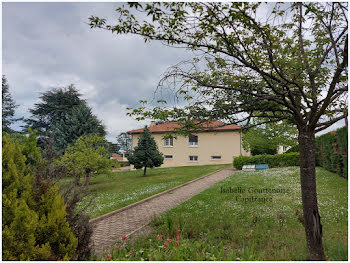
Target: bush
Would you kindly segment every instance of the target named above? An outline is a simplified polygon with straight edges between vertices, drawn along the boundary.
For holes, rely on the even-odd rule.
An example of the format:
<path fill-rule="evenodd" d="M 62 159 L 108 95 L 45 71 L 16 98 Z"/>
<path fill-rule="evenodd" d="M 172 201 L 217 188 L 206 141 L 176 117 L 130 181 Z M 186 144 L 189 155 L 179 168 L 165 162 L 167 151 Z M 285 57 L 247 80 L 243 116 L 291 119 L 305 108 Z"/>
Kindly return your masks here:
<path fill-rule="evenodd" d="M 76 255 L 72 260 L 85 260 L 91 256 L 91 246 L 92 226 L 89 222 L 90 216 L 87 212 L 87 208 L 90 204 L 90 203 L 78 208 L 77 207 L 79 203 L 89 192 L 89 186 L 83 185 L 76 185 L 73 181 L 70 186 L 61 190 L 63 193 L 67 215 L 66 216 L 67 221 L 75 237 L 78 237 L 78 243 L 76 251 Z M 57 166 L 54 160 L 59 159 L 59 154 L 54 151 L 54 141 L 51 137 L 50 140 L 44 143 L 43 155 L 46 161 L 46 165 L 38 169 L 36 173 L 36 181 L 42 182 L 39 188 L 43 192 L 45 192 L 45 179 L 49 179 L 46 182 L 51 183 L 50 181 L 54 181 L 67 177 L 67 168 L 63 166 L 64 167 Z"/>
<path fill-rule="evenodd" d="M 264 164 L 268 164 L 270 169 L 271 168 L 276 167 L 295 166 L 299 166 L 300 161 L 299 158 L 299 153 L 284 153 L 286 154 L 271 155 L 267 155 L 245 156 L 241 156 L 234 158 L 233 164 L 235 168 L 241 170 L 243 166 L 243 165 Z"/>
<path fill-rule="evenodd" d="M 286 153 L 299 152 L 299 145 L 296 145 L 292 147 L 285 152 Z"/>
<path fill-rule="evenodd" d="M 3 242 L 2 259 L 5 260 L 68 260 L 74 257 L 77 244 L 77 239 L 73 234 L 66 220 L 66 213 L 63 198 L 59 195 L 57 187 L 49 187 L 44 194 L 38 196 L 35 185 L 36 181 L 26 166 L 26 158 L 21 151 L 19 144 L 3 135 L 2 153 L 3 155 L 2 167 L 3 179 L 3 191 L 2 195 L 3 199 L 2 242 Z"/>
<path fill-rule="evenodd" d="M 130 163 L 128 162 L 121 162 L 120 165 L 120 167 L 123 167 L 130 166 Z"/>
<path fill-rule="evenodd" d="M 348 179 L 347 165 L 348 159 L 347 155 L 348 139 L 346 126 L 339 129 L 320 136 L 316 138 L 315 142 L 316 146 L 316 161 L 317 165 L 321 166 L 329 171 L 334 172 Z"/>

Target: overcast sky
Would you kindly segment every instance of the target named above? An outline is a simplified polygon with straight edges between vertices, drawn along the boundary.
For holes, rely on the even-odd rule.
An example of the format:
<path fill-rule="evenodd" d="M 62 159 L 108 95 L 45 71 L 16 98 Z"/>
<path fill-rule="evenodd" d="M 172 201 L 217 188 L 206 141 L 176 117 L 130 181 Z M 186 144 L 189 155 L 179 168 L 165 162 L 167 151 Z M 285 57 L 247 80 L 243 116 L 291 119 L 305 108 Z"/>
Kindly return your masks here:
<path fill-rule="evenodd" d="M 114 141 L 116 136 L 121 132 L 143 127 L 144 122 L 139 122 L 130 117 L 126 116 L 126 107 L 136 107 L 140 99 L 152 99 L 154 91 L 162 73 L 169 67 L 185 59 L 189 54 L 186 50 L 169 48 L 155 42 L 145 44 L 142 38 L 133 36 L 127 36 L 113 35 L 109 32 L 98 29 L 92 29 L 87 25 L 89 16 L 93 15 L 108 18 L 112 20 L 116 18 L 116 9 L 121 3 L 3 3 L 3 71 L 9 83 L 11 94 L 19 106 L 16 111 L 17 116 L 29 117 L 28 109 L 33 107 L 34 103 L 38 102 L 39 94 L 52 88 L 74 84 L 87 100 L 93 111 L 104 123 L 108 131 L 107 139 Z"/>
<path fill-rule="evenodd" d="M 92 29 L 87 25 L 88 19 L 91 15 L 108 18 L 112 22 L 118 14 L 114 11 L 121 3 L 2 3 L 3 9 L 3 39 L 3 71 L 9 83 L 11 94 L 19 106 L 15 112 L 18 117 L 29 117 L 28 109 L 33 107 L 34 103 L 38 102 L 39 94 L 50 89 L 74 84 L 92 108 L 95 115 L 102 120 L 108 131 L 107 139 L 114 142 L 117 135 L 121 132 L 143 127 L 147 123 L 134 120 L 126 115 L 126 107 L 136 107 L 141 99 L 152 99 L 154 91 L 162 73 L 169 67 L 193 55 L 189 51 L 166 47 L 156 42 L 145 44 L 142 38 L 128 35 L 128 36 L 113 35 L 109 32 L 98 29 Z M 341 122 L 327 130 L 342 126 L 345 122 Z"/>

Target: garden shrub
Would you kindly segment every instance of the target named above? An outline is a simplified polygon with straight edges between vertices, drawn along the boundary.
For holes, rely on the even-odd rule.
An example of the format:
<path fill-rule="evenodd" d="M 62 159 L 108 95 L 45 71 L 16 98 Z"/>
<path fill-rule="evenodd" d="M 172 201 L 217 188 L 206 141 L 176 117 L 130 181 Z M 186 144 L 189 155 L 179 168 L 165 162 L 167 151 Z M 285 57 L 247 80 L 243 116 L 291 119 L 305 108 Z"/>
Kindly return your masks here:
<path fill-rule="evenodd" d="M 315 142 L 316 146 L 316 161 L 317 165 L 321 166 L 329 171 L 334 172 L 348 179 L 347 165 L 348 159 L 347 155 L 348 139 L 346 126 L 336 130 L 320 136 L 316 138 Z"/>
<path fill-rule="evenodd" d="M 245 156 L 241 156 L 234 158 L 233 164 L 235 168 L 241 170 L 243 166 L 243 165 L 264 164 L 268 164 L 269 168 L 278 167 L 295 166 L 299 166 L 300 161 L 299 158 L 299 153 L 284 153 L 286 154 L 271 155 L 267 155 Z"/>
<path fill-rule="evenodd" d="M 76 185 L 73 181 L 68 187 L 60 189 L 64 200 L 67 214 L 66 219 L 75 237 L 78 237 L 78 244 L 76 250 L 76 256 L 72 259 L 77 260 L 85 260 L 91 256 L 91 246 L 92 226 L 90 222 L 90 215 L 87 208 L 90 203 L 79 208 L 76 208 L 81 200 L 88 195 L 89 190 L 89 186 L 85 185 Z M 38 187 L 41 192 L 45 191 L 46 185 L 66 177 L 68 172 L 66 167 L 57 165 L 55 161 L 59 158 L 60 154 L 54 151 L 54 139 L 50 138 L 48 141 L 44 141 L 43 157 L 45 157 L 46 165 L 37 169 L 35 175 Z"/>
<path fill-rule="evenodd" d="M 75 254 L 77 243 L 77 239 L 73 234 L 66 220 L 66 215 L 65 206 L 63 198 L 59 195 L 57 186 L 49 187 L 47 191 L 38 198 L 33 175 L 29 171 L 26 166 L 26 157 L 24 156 L 18 143 L 3 135 L 2 140 L 2 175 L 3 191 L 2 196 L 3 200 L 2 241 L 3 242 L 2 255 L 2 260 L 68 260 L 73 258 Z"/>
<path fill-rule="evenodd" d="M 316 156 L 316 164 L 332 172 L 334 172 L 348 179 L 348 149 L 348 133 L 346 127 L 341 128 L 327 133 L 315 138 Z M 299 152 L 299 144 L 286 151 L 286 153 Z"/>
<path fill-rule="evenodd" d="M 120 162 L 120 167 L 123 167 L 130 166 L 130 163 L 128 162 Z"/>
<path fill-rule="evenodd" d="M 286 153 L 299 152 L 299 145 L 296 145 L 292 147 L 285 152 Z"/>

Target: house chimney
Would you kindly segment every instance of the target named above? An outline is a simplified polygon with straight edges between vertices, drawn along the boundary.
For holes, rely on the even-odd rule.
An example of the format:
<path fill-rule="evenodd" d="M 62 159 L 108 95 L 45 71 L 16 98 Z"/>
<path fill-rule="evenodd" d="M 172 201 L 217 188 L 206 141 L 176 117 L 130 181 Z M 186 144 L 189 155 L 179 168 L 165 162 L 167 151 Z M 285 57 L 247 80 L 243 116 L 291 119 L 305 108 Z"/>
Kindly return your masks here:
<path fill-rule="evenodd" d="M 150 127 L 157 125 L 156 124 L 156 122 L 155 121 L 151 121 Z"/>

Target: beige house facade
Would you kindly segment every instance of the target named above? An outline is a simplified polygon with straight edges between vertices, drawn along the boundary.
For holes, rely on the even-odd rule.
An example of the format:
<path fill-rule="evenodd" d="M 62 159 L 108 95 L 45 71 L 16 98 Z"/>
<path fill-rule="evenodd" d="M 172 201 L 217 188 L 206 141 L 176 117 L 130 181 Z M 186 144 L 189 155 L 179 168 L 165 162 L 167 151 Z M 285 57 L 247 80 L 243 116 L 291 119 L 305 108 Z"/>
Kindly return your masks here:
<path fill-rule="evenodd" d="M 173 137 L 164 139 L 164 136 L 173 133 L 175 128 L 179 126 L 174 122 L 170 122 L 157 125 L 152 124 L 148 129 L 149 129 L 157 144 L 159 150 L 164 156 L 164 162 L 161 167 L 189 166 L 198 165 L 223 164 L 231 164 L 234 158 L 243 155 L 251 155 L 242 148 L 242 135 L 240 126 L 230 124 L 226 124 L 220 121 L 213 121 L 197 131 L 192 132 L 192 136 L 189 137 L 177 135 L 177 138 Z M 137 146 L 138 140 L 143 129 L 138 129 L 127 132 L 132 135 L 132 146 L 133 150 Z"/>

